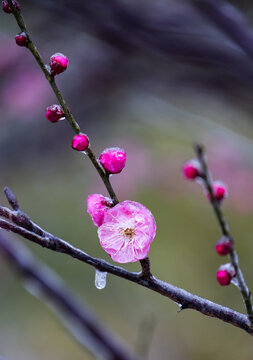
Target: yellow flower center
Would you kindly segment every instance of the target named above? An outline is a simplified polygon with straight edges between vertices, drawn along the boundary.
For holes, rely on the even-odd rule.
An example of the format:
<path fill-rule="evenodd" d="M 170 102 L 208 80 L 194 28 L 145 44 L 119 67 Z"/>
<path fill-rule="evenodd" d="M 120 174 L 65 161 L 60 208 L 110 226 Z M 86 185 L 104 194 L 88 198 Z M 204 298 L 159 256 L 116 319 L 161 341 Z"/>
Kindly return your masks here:
<path fill-rule="evenodd" d="M 130 238 L 130 240 L 132 239 L 135 234 L 134 229 L 128 228 L 125 229 L 121 232 L 126 236 Z"/>

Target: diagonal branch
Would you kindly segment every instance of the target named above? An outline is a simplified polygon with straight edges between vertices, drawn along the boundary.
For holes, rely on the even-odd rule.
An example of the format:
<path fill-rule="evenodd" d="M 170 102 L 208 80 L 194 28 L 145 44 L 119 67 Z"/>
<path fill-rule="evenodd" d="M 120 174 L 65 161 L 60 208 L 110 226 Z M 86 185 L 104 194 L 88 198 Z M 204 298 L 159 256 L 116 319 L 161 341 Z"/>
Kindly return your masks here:
<path fill-rule="evenodd" d="M 214 211 L 219 224 L 222 235 L 227 237 L 232 238 L 229 228 L 228 224 L 226 221 L 222 211 L 220 205 L 215 198 L 213 193 L 211 175 L 210 175 L 205 157 L 204 147 L 197 144 L 195 147 L 195 151 L 201 165 L 202 169 L 202 178 L 204 182 L 206 189 L 210 196 L 210 201 Z M 239 263 L 238 256 L 236 250 L 232 248 L 229 255 L 232 264 L 234 268 L 236 273 L 236 277 L 238 281 L 238 286 L 243 298 L 248 315 L 251 322 L 253 325 L 253 314 L 252 297 L 245 280 L 242 272 L 240 268 Z"/>
<path fill-rule="evenodd" d="M 23 18 L 20 11 L 16 9 L 11 0 L 7 0 L 10 7 L 18 25 L 21 31 L 26 33 L 27 41 L 27 47 L 31 52 L 50 85 L 64 112 L 65 117 L 75 133 L 78 134 L 81 132 L 80 128 L 68 106 L 63 96 L 56 83 L 54 78 L 47 69 L 47 66 L 45 65 L 41 56 L 31 38 L 29 34 Z M 91 148 L 89 147 L 86 152 L 90 160 L 97 171 L 103 182 L 112 200 L 114 205 L 115 205 L 119 202 L 110 182 L 109 177 L 100 165 L 100 164 Z"/>
<path fill-rule="evenodd" d="M 41 246 L 53 251 L 65 254 L 94 267 L 100 271 L 104 271 L 142 286 L 161 294 L 179 304 L 181 309 L 192 309 L 198 311 L 207 316 L 214 317 L 231 324 L 244 330 L 251 335 L 253 335 L 253 328 L 247 316 L 231 309 L 212 302 L 206 299 L 190 293 L 183 289 L 177 287 L 153 277 L 149 276 L 143 278 L 143 271 L 139 273 L 129 271 L 123 268 L 111 264 L 101 259 L 98 259 L 89 255 L 83 251 L 73 246 L 69 243 L 53 235 L 42 229 L 37 225 L 22 211 L 18 208 L 18 210 L 11 210 L 0 205 L 0 215 L 8 220 L 0 219 L 0 228 L 18 234 L 27 239 Z M 5 193 L 7 197 L 11 194 L 12 202 L 15 196 L 9 189 L 5 189 Z M 15 200 L 15 205 L 18 206 L 17 200 Z"/>
<path fill-rule="evenodd" d="M 23 278 L 31 285 L 36 285 L 36 294 L 38 294 L 40 299 L 44 297 L 48 300 L 55 306 L 57 310 L 56 314 L 62 315 L 61 319 L 76 340 L 91 351 L 94 355 L 107 360 L 138 360 L 121 342 L 116 335 L 112 333 L 91 313 L 90 309 L 86 308 L 65 286 L 55 273 L 50 269 L 40 263 L 30 254 L 28 250 L 19 244 L 13 242 L 1 232 L 0 237 L 0 254 L 12 263 L 18 272 L 22 274 Z"/>

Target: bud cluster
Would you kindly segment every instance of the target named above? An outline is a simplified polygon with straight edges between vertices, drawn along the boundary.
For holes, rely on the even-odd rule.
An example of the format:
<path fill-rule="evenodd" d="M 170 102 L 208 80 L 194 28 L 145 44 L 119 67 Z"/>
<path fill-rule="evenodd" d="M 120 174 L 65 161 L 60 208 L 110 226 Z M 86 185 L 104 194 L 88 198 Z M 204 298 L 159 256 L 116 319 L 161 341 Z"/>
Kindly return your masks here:
<path fill-rule="evenodd" d="M 202 169 L 201 165 L 198 159 L 191 159 L 186 162 L 183 167 L 183 174 L 186 179 L 191 180 L 195 180 L 202 184 L 203 183 L 203 179 L 205 176 Z M 228 196 L 228 192 L 226 187 L 224 183 L 220 181 L 213 181 L 211 185 L 212 189 L 212 193 L 215 200 L 219 203 L 223 200 Z M 210 199 L 211 201 L 211 196 L 209 191 L 205 188 L 205 194 L 209 201 Z"/>
<path fill-rule="evenodd" d="M 224 183 L 218 180 L 212 181 L 211 186 L 211 190 L 208 189 L 206 182 L 208 175 L 204 173 L 200 161 L 197 159 L 191 159 L 186 162 L 183 167 L 183 174 L 186 179 L 190 180 L 194 180 L 203 185 L 205 185 L 205 189 L 204 192 L 207 199 L 212 202 L 215 200 L 218 205 L 228 196 L 228 192 L 226 187 Z M 228 263 L 229 264 L 221 265 L 217 272 L 216 277 L 220 285 L 229 285 L 232 279 L 236 274 L 232 264 Z M 233 239 L 229 236 L 223 236 L 216 242 L 215 249 L 218 254 L 222 256 L 228 255 L 232 251 L 234 244 Z"/>
<path fill-rule="evenodd" d="M 124 150 L 116 147 L 105 149 L 100 155 L 98 161 L 104 171 L 107 175 L 116 174 L 121 172 L 125 166 L 126 160 L 126 154 Z M 61 53 L 56 53 L 51 56 L 48 68 L 52 79 L 57 75 L 63 72 L 67 69 L 69 61 L 67 57 Z M 46 109 L 45 117 L 52 123 L 56 123 L 60 120 L 65 118 L 65 114 L 63 109 L 61 105 L 54 104 L 50 106 Z M 72 140 L 72 147 L 74 150 L 82 152 L 87 150 L 89 146 L 89 139 L 87 135 L 82 133 L 78 133 Z M 22 33 L 17 34 L 15 38 L 16 44 L 20 46 L 27 46 L 28 42 L 28 35 L 24 32 L 20 32 Z M 7 14 L 12 12 L 7 0 L 2 0 L 2 8 Z M 12 0 L 13 4 L 18 11 L 20 11 L 20 7 L 18 2 L 16 0 Z"/>
<path fill-rule="evenodd" d="M 235 269 L 234 268 L 231 263 L 226 263 L 228 264 L 222 265 L 220 266 L 216 274 L 217 281 L 218 281 L 220 285 L 225 286 L 225 285 L 229 285 L 231 281 L 236 275 Z M 222 256 L 229 255 L 233 248 L 234 244 L 234 242 L 232 238 L 228 236 L 222 236 L 216 243 L 215 248 L 216 252 L 220 255 Z"/>
<path fill-rule="evenodd" d="M 7 0 L 3 0 L 2 3 L 2 9 L 4 12 L 9 14 L 12 13 L 11 7 L 9 5 Z M 20 11 L 20 6 L 18 1 L 14 0 L 12 0 L 12 2 L 13 6 L 17 9 L 16 10 Z"/>

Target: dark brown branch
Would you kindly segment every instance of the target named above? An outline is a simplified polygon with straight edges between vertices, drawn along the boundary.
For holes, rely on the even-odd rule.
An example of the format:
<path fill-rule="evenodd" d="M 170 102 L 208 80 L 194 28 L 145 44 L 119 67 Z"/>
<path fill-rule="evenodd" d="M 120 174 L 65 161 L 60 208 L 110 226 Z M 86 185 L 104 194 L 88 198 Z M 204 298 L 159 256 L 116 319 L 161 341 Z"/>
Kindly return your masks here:
<path fill-rule="evenodd" d="M 200 312 L 205 315 L 217 318 L 225 322 L 229 323 L 246 331 L 253 336 L 253 328 L 247 316 L 228 308 L 212 302 L 206 299 L 190 293 L 186 291 L 154 277 L 142 277 L 143 272 L 130 272 L 123 268 L 111 264 L 101 259 L 94 258 L 83 251 L 73 246 L 67 242 L 43 230 L 37 225 L 30 220 L 33 230 L 30 230 L 31 226 L 26 220 L 22 225 L 22 217 L 20 218 L 16 211 L 13 211 L 4 207 L 0 206 L 0 215 L 13 222 L 14 224 L 0 218 L 0 228 L 18 234 L 27 239 L 41 246 L 57 252 L 63 253 L 92 266 L 97 269 L 125 279 L 145 287 L 162 295 L 170 299 L 179 304 L 182 309 L 193 309 Z M 25 218 L 29 218 L 26 214 Z"/>
<path fill-rule="evenodd" d="M 150 267 L 150 261 L 149 257 L 147 257 L 141 260 L 140 261 L 141 267 L 142 265 L 142 270 L 140 276 L 141 278 L 146 279 L 152 278 L 152 275 Z"/>
<path fill-rule="evenodd" d="M 13 245 L 13 239 L 7 238 L 2 232 L 0 235 L 0 253 L 11 262 L 19 273 L 21 273 L 25 280 L 36 284 L 36 289 L 39 294 L 45 296 L 48 300 L 55 305 L 58 311 L 60 310 L 62 314 L 62 319 L 65 325 L 70 321 L 72 326 L 67 326 L 69 330 L 72 334 L 84 347 L 89 349 L 94 355 L 107 360 L 136 360 L 136 358 L 121 342 L 116 335 L 113 334 L 91 313 L 90 309 L 86 308 L 65 286 L 53 271 L 40 263 L 22 246 L 14 242 Z"/>
<path fill-rule="evenodd" d="M 228 224 L 225 219 L 219 203 L 215 198 L 213 193 L 211 175 L 210 175 L 205 157 L 204 146 L 197 144 L 195 147 L 195 151 L 201 165 L 202 169 L 202 176 L 206 189 L 210 196 L 210 201 L 214 211 L 219 224 L 222 235 L 223 235 L 232 239 L 234 238 L 231 236 Z M 253 316 L 252 297 L 245 280 L 242 272 L 240 268 L 239 263 L 238 256 L 236 251 L 233 247 L 229 255 L 232 264 L 235 270 L 236 274 L 236 278 L 238 281 L 238 286 L 243 298 L 248 315 L 251 322 L 253 325 Z"/>

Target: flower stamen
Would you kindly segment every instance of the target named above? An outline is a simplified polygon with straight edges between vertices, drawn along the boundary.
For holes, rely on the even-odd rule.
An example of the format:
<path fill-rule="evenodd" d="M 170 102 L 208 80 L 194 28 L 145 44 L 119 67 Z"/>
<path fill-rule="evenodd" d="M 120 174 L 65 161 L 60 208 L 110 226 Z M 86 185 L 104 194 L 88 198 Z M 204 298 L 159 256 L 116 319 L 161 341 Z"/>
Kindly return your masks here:
<path fill-rule="evenodd" d="M 130 228 L 125 228 L 127 229 L 122 230 L 122 234 L 126 235 L 125 236 L 130 238 L 130 240 L 132 239 L 135 234 L 135 233 L 134 229 Z"/>

